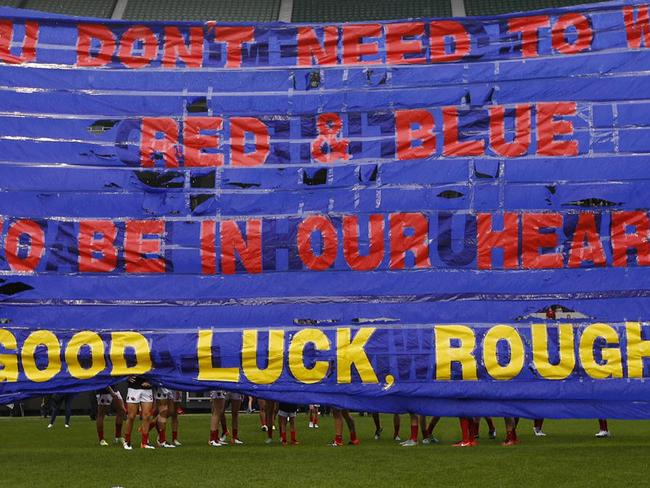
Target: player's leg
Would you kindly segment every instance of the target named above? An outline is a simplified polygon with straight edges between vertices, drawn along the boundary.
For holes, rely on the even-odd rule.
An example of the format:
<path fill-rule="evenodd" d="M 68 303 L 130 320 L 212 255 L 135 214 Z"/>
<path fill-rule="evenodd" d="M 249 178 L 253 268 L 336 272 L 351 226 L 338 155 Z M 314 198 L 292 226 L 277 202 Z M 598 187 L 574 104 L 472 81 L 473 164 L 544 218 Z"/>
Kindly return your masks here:
<path fill-rule="evenodd" d="M 401 441 L 401 438 L 399 434 L 401 425 L 401 419 L 399 414 L 394 414 L 393 417 L 393 430 L 394 428 L 393 436 L 393 440 L 397 441 Z"/>
<path fill-rule="evenodd" d="M 221 416 L 225 406 L 225 398 L 213 392 L 211 394 L 211 407 L 210 430 L 210 436 L 209 445 L 213 447 L 220 447 L 222 444 L 219 439 L 219 434 L 218 432 Z"/>
<path fill-rule="evenodd" d="M 380 414 L 375 412 L 376 413 L 372 413 L 372 418 L 374 423 L 375 429 L 374 439 L 379 440 L 383 431 L 382 424 L 381 426 Z"/>
<path fill-rule="evenodd" d="M 343 446 L 343 418 L 342 411 L 335 407 L 331 407 L 332 414 L 334 421 L 335 434 L 335 438 L 331 445 L 335 447 Z"/>
<path fill-rule="evenodd" d="M 280 436 L 282 445 L 285 446 L 287 445 L 286 427 L 287 425 L 287 417 L 285 416 L 285 412 L 281 412 L 278 416 L 280 428 Z"/>
<path fill-rule="evenodd" d="M 421 432 L 422 430 L 423 439 L 422 444 L 438 444 L 438 439 L 433 435 L 433 431 L 438 422 L 441 417 L 432 417 L 428 425 L 426 421 L 426 416 L 421 416 L 419 417 Z"/>
<path fill-rule="evenodd" d="M 103 395 L 97 395 L 98 399 L 98 404 L 96 416 L 96 428 L 97 434 L 99 441 L 100 446 L 108 446 L 108 444 L 105 440 L 104 435 L 104 421 L 105 417 L 109 410 L 109 406 L 102 403 L 100 397 Z"/>
<path fill-rule="evenodd" d="M 226 414 L 227 404 L 227 397 L 224 402 L 224 406 L 220 419 L 220 423 L 222 431 L 222 434 L 220 438 L 220 442 L 225 443 L 227 443 L 227 438 L 229 434 L 227 424 Z"/>
<path fill-rule="evenodd" d="M 172 433 L 172 444 L 178 447 L 182 445 L 178 439 L 179 417 L 177 409 L 177 404 L 176 400 L 178 397 L 175 391 L 175 399 L 171 403 L 171 409 L 170 414 Z"/>
<path fill-rule="evenodd" d="M 115 391 L 115 394 L 111 398 L 111 403 L 115 411 L 115 444 L 124 444 L 124 438 L 122 437 L 123 423 L 127 415 L 127 409 L 123 399 L 119 391 Z"/>
<path fill-rule="evenodd" d="M 257 399 L 259 416 L 261 429 L 263 432 L 267 431 L 266 418 L 266 412 L 265 414 L 266 406 L 266 402 L 264 399 L 258 398 Z"/>
<path fill-rule="evenodd" d="M 462 436 L 462 440 L 454 444 L 455 447 L 469 447 L 477 445 L 477 441 L 471 436 L 471 429 L 472 417 L 459 417 Z"/>
<path fill-rule="evenodd" d="M 276 406 L 277 402 L 270 400 L 266 400 L 265 405 L 265 418 L 267 430 L 267 443 L 272 441 L 274 425 L 275 421 L 276 410 Z"/>
<path fill-rule="evenodd" d="M 540 437 L 546 436 L 546 435 L 543 431 L 543 425 L 544 421 L 543 417 L 538 419 L 534 419 L 534 432 L 535 436 L 539 436 Z"/>
<path fill-rule="evenodd" d="M 399 443 L 403 447 L 412 447 L 417 445 L 418 443 L 419 418 L 417 414 L 409 413 L 410 425 L 410 437 L 406 441 Z"/>
<path fill-rule="evenodd" d="M 488 438 L 494 440 L 492 439 L 496 439 L 496 428 L 493 420 L 492 417 L 484 417 L 485 420 L 488 426 Z"/>
<path fill-rule="evenodd" d="M 141 433 L 141 448 L 151 449 L 155 449 L 154 446 L 149 445 L 149 425 L 152 419 L 153 413 L 153 397 L 152 390 L 143 390 L 144 395 L 140 404 L 142 417 L 141 425 L 140 429 Z"/>
<path fill-rule="evenodd" d="M 350 433 L 350 438 L 349 445 L 359 445 L 360 442 L 357 436 L 355 423 L 352 417 L 347 409 L 343 409 L 341 412 Z"/>
<path fill-rule="evenodd" d="M 64 396 L 65 418 L 65 426 L 66 428 L 70 426 L 70 421 L 72 413 L 72 402 L 74 397 L 75 396 L 71 394 L 67 394 Z"/>
<path fill-rule="evenodd" d="M 596 437 L 600 438 L 604 438 L 612 436 L 611 435 L 608 428 L 608 423 L 606 419 L 598 419 L 599 425 L 599 431 L 596 435 Z"/>
<path fill-rule="evenodd" d="M 511 446 L 515 445 L 519 443 L 516 431 L 516 426 L 517 424 L 514 417 L 505 417 L 504 419 L 506 430 L 506 438 L 502 445 L 507 446 Z"/>
<path fill-rule="evenodd" d="M 176 447 L 172 444 L 166 442 L 166 435 L 167 421 L 173 407 L 168 397 L 164 398 L 165 399 L 158 400 L 158 414 L 156 418 L 156 426 L 158 433 L 158 446 L 166 448 L 171 448 Z"/>
<path fill-rule="evenodd" d="M 291 444 L 294 445 L 298 445 L 299 443 L 297 439 L 296 428 L 296 414 L 294 411 L 293 413 L 289 418 L 290 428 Z"/>
<path fill-rule="evenodd" d="M 231 423 L 232 433 L 231 440 L 232 444 L 244 444 L 239 438 L 239 415 L 240 409 L 242 404 L 243 396 L 237 393 L 233 393 L 231 396 Z"/>
<path fill-rule="evenodd" d="M 132 390 L 129 390 L 129 394 L 127 396 L 127 417 L 125 425 L 125 441 L 123 445 L 125 449 L 132 449 L 131 442 L 131 438 L 133 426 L 136 418 L 138 414 L 139 407 L 139 403 L 136 403 L 134 398 L 130 394 Z"/>
<path fill-rule="evenodd" d="M 53 427 L 57 417 L 60 406 L 61 396 L 57 394 L 52 395 L 50 402 L 50 420 L 48 425 L 48 429 L 49 428 Z"/>

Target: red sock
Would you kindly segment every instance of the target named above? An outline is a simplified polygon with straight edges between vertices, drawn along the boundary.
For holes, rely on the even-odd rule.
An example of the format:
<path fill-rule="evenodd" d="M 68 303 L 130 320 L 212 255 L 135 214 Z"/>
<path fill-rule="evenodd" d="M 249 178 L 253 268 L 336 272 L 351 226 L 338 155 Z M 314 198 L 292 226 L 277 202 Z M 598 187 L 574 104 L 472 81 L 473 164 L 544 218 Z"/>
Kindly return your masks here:
<path fill-rule="evenodd" d="M 131 433 L 129 432 L 125 434 L 125 443 L 130 445 L 131 443 Z"/>
<path fill-rule="evenodd" d="M 470 425 L 471 421 L 469 418 L 463 417 L 461 418 L 460 419 L 460 424 L 462 435 L 462 442 L 470 442 L 471 439 L 470 434 Z"/>
<path fill-rule="evenodd" d="M 607 431 L 608 431 L 608 423 L 606 419 L 599 419 L 599 424 L 600 430 Z"/>
<path fill-rule="evenodd" d="M 355 431 L 354 431 L 350 433 L 350 437 L 351 441 L 355 441 L 357 440 L 357 436 Z"/>
<path fill-rule="evenodd" d="M 178 432 L 176 430 L 172 430 L 172 437 L 173 441 L 176 441 L 178 436 Z"/>
<path fill-rule="evenodd" d="M 210 439 L 211 443 L 213 440 L 215 443 L 218 439 L 218 430 L 211 430 L 210 433 Z"/>
<path fill-rule="evenodd" d="M 282 443 L 286 443 L 287 442 L 286 435 L 286 431 L 282 431 L 280 435 L 281 435 L 281 441 Z"/>
<path fill-rule="evenodd" d="M 143 432 L 142 435 L 142 444 L 144 445 L 148 444 L 149 440 L 149 436 L 148 432 Z"/>
<path fill-rule="evenodd" d="M 411 425 L 411 440 L 416 441 L 417 443 L 418 437 L 418 426 L 416 425 Z"/>
<path fill-rule="evenodd" d="M 115 437 L 118 438 L 122 436 L 121 434 L 122 428 L 122 424 L 116 424 L 115 429 Z"/>
<path fill-rule="evenodd" d="M 103 428 L 97 430 L 98 437 L 100 441 L 104 439 L 104 433 Z"/>
<path fill-rule="evenodd" d="M 516 434 L 516 429 L 513 429 L 512 433 L 511 438 L 514 442 L 516 442 L 518 441 L 517 432 Z"/>
<path fill-rule="evenodd" d="M 313 424 L 314 423 L 316 425 L 318 425 L 318 417 L 315 413 L 314 418 Z"/>
<path fill-rule="evenodd" d="M 291 442 L 297 442 L 296 433 L 295 431 L 291 431 Z"/>
<path fill-rule="evenodd" d="M 162 444 L 166 442 L 166 429 L 159 429 L 158 432 L 158 442 Z"/>
<path fill-rule="evenodd" d="M 335 441 L 337 444 L 341 444 L 343 443 L 343 439 L 342 435 L 336 435 L 335 437 Z"/>
<path fill-rule="evenodd" d="M 233 427 L 233 433 L 232 437 L 235 439 L 238 439 L 238 429 L 234 429 Z"/>

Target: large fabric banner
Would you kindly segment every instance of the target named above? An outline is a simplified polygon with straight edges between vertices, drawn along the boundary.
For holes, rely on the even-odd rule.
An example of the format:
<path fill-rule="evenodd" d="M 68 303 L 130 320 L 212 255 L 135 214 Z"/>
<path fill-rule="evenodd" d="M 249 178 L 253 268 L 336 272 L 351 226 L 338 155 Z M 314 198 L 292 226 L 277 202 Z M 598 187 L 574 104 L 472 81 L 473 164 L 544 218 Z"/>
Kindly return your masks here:
<path fill-rule="evenodd" d="M 229 389 L 263 397 L 379 411 L 455 415 L 650 418 L 650 12 L 644 1 L 615 2 L 486 18 L 429 19 L 332 25 L 185 23 L 136 23 L 64 17 L 2 7 L 0 16 L 0 404 L 46 392 L 91 390 L 142 373 L 155 383 L 186 390 Z"/>

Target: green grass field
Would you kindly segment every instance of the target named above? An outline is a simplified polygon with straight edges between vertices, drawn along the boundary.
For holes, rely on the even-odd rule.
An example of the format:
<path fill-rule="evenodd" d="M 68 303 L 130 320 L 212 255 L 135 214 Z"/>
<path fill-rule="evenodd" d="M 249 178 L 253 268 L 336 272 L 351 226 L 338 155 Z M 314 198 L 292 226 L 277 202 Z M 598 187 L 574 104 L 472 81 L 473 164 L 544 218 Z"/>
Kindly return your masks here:
<path fill-rule="evenodd" d="M 362 445 L 334 448 L 326 445 L 333 435 L 332 417 L 323 417 L 320 430 L 308 429 L 306 415 L 300 414 L 298 420 L 299 446 L 266 445 L 256 415 L 243 415 L 240 436 L 246 445 L 212 448 L 207 445 L 209 416 L 205 415 L 182 415 L 179 438 L 184 446 L 174 449 L 140 450 L 126 451 L 113 444 L 102 448 L 97 445 L 94 423 L 86 417 L 73 417 L 71 429 L 64 429 L 62 417 L 51 431 L 46 429 L 47 419 L 0 417 L 0 464 L 3 488 L 30 487 L 200 487 L 273 486 L 311 488 L 323 486 L 474 486 L 489 487 L 646 486 L 650 477 L 648 454 L 650 450 L 650 421 L 609 421 L 613 438 L 596 440 L 597 421 L 547 421 L 544 429 L 549 437 L 536 439 L 532 433 L 532 422 L 523 419 L 519 426 L 521 445 L 508 448 L 502 447 L 503 421 L 495 418 L 499 432 L 499 441 L 488 440 L 485 424 L 481 425 L 482 438 L 478 447 L 459 449 L 450 446 L 460 436 L 457 419 L 442 419 L 435 432 L 441 444 L 403 448 L 389 438 L 392 430 L 390 416 L 383 416 L 385 438 L 374 441 L 372 418 L 354 416 Z M 406 438 L 408 431 L 408 416 L 402 416 L 402 434 Z M 107 440 L 113 431 L 111 417 L 106 423 Z"/>

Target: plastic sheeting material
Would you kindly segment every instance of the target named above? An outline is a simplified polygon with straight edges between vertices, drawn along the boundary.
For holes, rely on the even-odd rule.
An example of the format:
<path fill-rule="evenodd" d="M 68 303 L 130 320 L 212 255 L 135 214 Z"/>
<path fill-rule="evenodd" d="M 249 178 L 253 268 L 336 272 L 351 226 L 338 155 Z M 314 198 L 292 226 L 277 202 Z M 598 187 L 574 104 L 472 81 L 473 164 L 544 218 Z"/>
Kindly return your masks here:
<path fill-rule="evenodd" d="M 650 289 L 647 285 L 650 261 L 649 176 L 650 14 L 644 1 L 616 2 L 487 18 L 431 19 L 341 25 L 140 23 L 73 18 L 2 8 L 0 15 L 0 404 L 47 392 L 90 390 L 132 374 L 147 374 L 154 383 L 190 390 L 221 388 L 300 403 L 324 403 L 370 411 L 482 416 L 650 418 Z"/>

